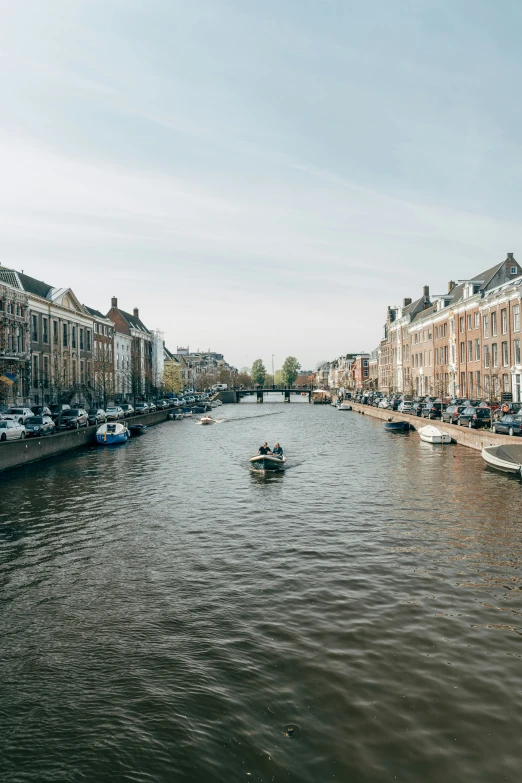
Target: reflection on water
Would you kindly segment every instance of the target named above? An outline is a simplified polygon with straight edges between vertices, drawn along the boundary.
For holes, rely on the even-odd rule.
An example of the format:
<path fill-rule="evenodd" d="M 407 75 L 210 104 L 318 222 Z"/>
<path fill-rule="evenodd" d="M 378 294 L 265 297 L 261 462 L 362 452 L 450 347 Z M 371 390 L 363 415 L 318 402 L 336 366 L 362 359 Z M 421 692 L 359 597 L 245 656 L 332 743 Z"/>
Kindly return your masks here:
<path fill-rule="evenodd" d="M 478 453 L 458 446 L 436 447 L 420 442 L 416 433 L 398 437 L 367 416 L 293 401 L 289 406 L 272 403 L 220 407 L 221 426 L 200 427 L 195 420 L 163 423 L 119 449 L 90 449 L 0 476 L 0 582 L 2 589 L 0 668 L 2 678 L 0 760 L 3 781 L 207 781 L 358 782 L 519 781 L 522 748 L 521 661 L 522 608 L 520 482 L 486 470 Z M 249 470 L 248 459 L 264 440 L 281 442 L 289 461 L 283 475 L 263 476 Z"/>

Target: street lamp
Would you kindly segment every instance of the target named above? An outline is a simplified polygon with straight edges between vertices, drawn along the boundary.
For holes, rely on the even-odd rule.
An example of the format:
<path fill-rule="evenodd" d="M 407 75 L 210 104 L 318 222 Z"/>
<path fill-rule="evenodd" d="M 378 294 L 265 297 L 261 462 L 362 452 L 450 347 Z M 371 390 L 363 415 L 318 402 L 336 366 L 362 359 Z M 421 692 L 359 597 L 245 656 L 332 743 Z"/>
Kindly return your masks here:
<path fill-rule="evenodd" d="M 274 363 L 274 356 L 272 353 L 272 370 L 273 390 L 275 387 L 275 382 Z"/>

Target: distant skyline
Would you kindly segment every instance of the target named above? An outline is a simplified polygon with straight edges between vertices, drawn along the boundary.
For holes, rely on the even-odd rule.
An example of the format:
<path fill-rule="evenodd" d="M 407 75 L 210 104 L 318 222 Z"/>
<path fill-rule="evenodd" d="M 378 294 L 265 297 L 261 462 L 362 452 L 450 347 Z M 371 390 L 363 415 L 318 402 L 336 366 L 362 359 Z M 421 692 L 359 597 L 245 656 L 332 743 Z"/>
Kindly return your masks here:
<path fill-rule="evenodd" d="M 420 296 L 426 283 L 432 293 L 445 293 L 448 281 L 469 277 L 504 259 L 508 250 L 522 261 L 520 100 L 522 5 L 509 0 L 497 6 L 484 0 L 431 0 L 360 3 L 353 0 L 89 0 L 27 0 L 23 4 L 3 3 L 0 36 L 0 262 L 57 286 L 70 286 L 82 302 L 107 313 L 113 294 L 125 311 L 138 307 L 144 323 L 165 332 L 167 346 L 187 345 L 220 352 L 238 368 L 261 356 L 269 370 L 273 353 L 278 367 L 290 353 L 307 369 L 338 354 L 376 348 L 388 306 Z"/>

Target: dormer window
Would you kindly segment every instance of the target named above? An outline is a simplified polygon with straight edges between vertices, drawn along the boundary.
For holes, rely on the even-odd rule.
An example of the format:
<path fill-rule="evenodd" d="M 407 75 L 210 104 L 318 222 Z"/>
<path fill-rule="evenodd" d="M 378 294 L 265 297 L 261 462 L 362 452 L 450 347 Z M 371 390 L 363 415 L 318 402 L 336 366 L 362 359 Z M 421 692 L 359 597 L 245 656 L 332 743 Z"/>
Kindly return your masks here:
<path fill-rule="evenodd" d="M 517 275 L 518 271 L 518 270 L 516 266 L 512 266 L 510 269 L 510 274 L 515 275 Z"/>

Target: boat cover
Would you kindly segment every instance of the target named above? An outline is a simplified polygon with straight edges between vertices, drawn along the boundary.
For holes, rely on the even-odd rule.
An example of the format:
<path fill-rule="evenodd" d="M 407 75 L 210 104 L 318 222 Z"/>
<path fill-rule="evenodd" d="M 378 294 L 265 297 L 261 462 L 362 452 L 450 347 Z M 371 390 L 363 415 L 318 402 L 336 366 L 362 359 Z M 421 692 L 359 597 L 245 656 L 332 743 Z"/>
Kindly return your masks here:
<path fill-rule="evenodd" d="M 487 452 L 496 457 L 499 459 L 518 465 L 522 465 L 522 444 L 508 444 L 495 447 L 487 447 Z"/>

